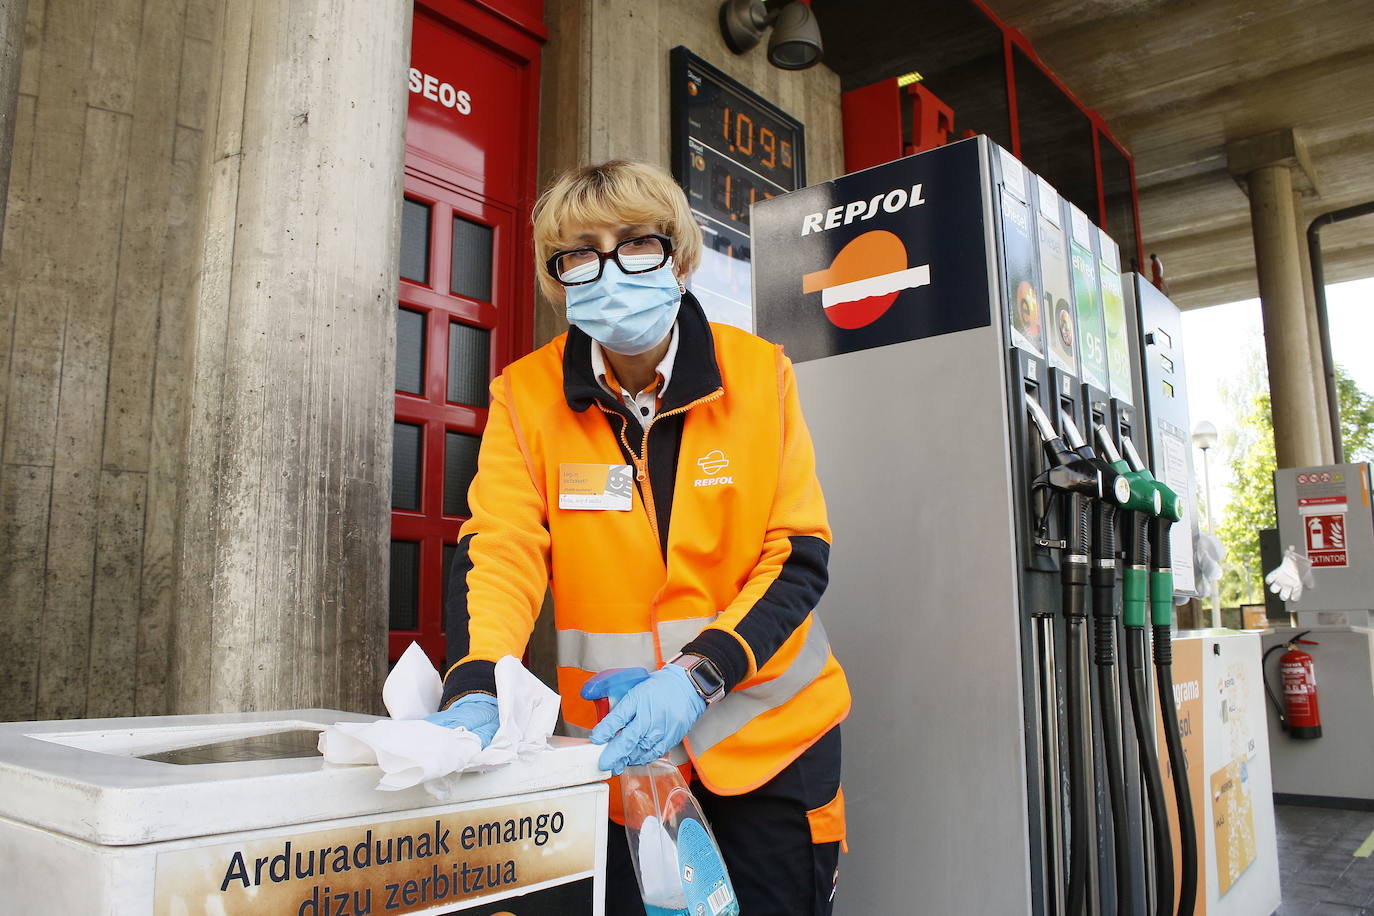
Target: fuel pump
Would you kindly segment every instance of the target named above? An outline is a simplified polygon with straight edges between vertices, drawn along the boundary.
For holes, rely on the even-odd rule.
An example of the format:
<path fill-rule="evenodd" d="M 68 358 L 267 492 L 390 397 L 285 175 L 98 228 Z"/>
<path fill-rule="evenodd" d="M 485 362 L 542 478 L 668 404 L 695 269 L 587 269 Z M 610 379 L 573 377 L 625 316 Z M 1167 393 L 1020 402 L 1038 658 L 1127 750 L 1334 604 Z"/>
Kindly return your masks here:
<path fill-rule="evenodd" d="M 1150 474 L 1130 440 L 1122 439 L 1122 446 L 1132 470 L 1152 484 L 1159 496 L 1158 509 L 1147 522 L 1150 562 L 1149 587 L 1155 672 L 1179 820 L 1181 859 L 1178 916 L 1191 916 L 1195 909 L 1197 890 L 1197 840 L 1192 803 L 1173 688 L 1172 667 L 1172 649 L 1173 577 L 1170 565 L 1172 552 L 1170 538 L 1172 525 L 1182 517 L 1182 499 Z M 1157 872 L 1172 872 L 1172 855 L 1157 866 Z"/>
<path fill-rule="evenodd" d="M 1046 413 L 1035 400 L 1026 401 L 1049 464 L 1043 484 L 1064 499 L 1062 518 L 1064 542 L 1061 570 L 1062 608 L 1066 626 L 1067 709 L 1071 815 L 1068 894 L 1068 913 L 1072 916 L 1085 912 L 1088 895 L 1089 857 L 1093 855 L 1090 813 L 1094 797 L 1093 749 L 1091 730 L 1090 687 L 1088 678 L 1087 589 L 1090 581 L 1089 556 L 1091 504 L 1103 496 L 1101 473 L 1093 463 L 1073 453 L 1056 431 Z"/>

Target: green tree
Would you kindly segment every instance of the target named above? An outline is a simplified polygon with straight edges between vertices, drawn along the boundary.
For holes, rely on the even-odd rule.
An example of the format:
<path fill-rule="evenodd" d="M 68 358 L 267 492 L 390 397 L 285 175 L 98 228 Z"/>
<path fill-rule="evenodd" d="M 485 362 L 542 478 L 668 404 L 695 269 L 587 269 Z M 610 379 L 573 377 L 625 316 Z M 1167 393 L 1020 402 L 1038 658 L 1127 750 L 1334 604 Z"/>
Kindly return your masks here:
<path fill-rule="evenodd" d="M 1224 393 L 1226 399 L 1242 418 L 1236 430 L 1226 436 L 1222 444 L 1228 448 L 1233 481 L 1225 518 L 1217 524 L 1217 535 L 1228 550 L 1220 588 L 1221 606 L 1232 607 L 1262 598 L 1264 588 L 1257 531 L 1276 526 L 1272 479 L 1276 463 L 1270 398 L 1257 352 L 1241 385 Z M 1362 391 L 1354 380 L 1338 365 L 1335 373 L 1346 462 L 1374 461 L 1374 397 Z"/>

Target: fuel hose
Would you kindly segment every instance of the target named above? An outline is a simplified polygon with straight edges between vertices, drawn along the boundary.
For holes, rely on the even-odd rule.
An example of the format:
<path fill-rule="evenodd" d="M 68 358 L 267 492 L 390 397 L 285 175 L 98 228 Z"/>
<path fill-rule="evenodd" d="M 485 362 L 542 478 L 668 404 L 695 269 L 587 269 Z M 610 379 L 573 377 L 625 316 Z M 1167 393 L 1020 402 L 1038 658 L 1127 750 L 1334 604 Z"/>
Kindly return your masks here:
<path fill-rule="evenodd" d="M 1086 913 L 1089 866 L 1089 857 L 1094 855 L 1089 828 L 1089 811 L 1094 803 L 1091 743 L 1086 712 L 1088 697 L 1088 655 L 1086 593 L 1089 583 L 1088 548 L 1092 511 L 1088 499 L 1080 493 L 1071 492 L 1066 495 L 1065 535 L 1066 547 L 1061 565 L 1062 602 L 1067 632 L 1066 670 L 1067 676 L 1067 707 L 1071 818 L 1068 911 L 1071 916 Z"/>
<path fill-rule="evenodd" d="M 1120 690 L 1117 672 L 1115 643 L 1118 619 L 1115 608 L 1115 597 L 1117 540 L 1116 536 L 1117 506 L 1106 500 L 1099 500 L 1094 507 L 1093 565 L 1092 570 L 1094 633 L 1094 657 L 1098 678 L 1104 754 L 1106 770 L 1105 774 L 1112 814 L 1115 873 L 1116 913 L 1125 914 L 1131 912 L 1130 903 L 1134 896 L 1131 878 L 1129 824 L 1126 797 Z"/>
<path fill-rule="evenodd" d="M 1193 817 L 1193 808 L 1173 686 L 1171 632 L 1173 585 L 1170 565 L 1172 519 L 1166 515 L 1152 520 L 1150 526 L 1151 553 L 1153 558 L 1150 587 L 1150 595 L 1155 671 L 1178 816 L 1181 858 L 1178 916 L 1192 916 L 1196 905 L 1198 861 L 1196 828 Z"/>
<path fill-rule="evenodd" d="M 1123 581 L 1123 622 L 1125 630 L 1130 703 L 1151 825 L 1155 883 L 1155 916 L 1169 916 L 1173 913 L 1174 883 L 1172 843 L 1149 706 L 1149 681 L 1145 670 L 1148 663 L 1146 651 L 1145 628 L 1148 585 L 1148 518 L 1132 512 L 1128 562 Z"/>

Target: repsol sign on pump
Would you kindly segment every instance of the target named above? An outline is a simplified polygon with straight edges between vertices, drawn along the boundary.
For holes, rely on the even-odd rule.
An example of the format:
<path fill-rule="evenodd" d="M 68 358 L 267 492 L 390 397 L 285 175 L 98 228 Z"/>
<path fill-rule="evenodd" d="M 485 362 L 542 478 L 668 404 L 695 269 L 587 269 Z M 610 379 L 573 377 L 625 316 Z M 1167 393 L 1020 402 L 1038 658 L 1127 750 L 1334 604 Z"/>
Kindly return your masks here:
<path fill-rule="evenodd" d="M 790 357 L 797 362 L 990 325 L 991 320 L 979 141 L 974 138 L 757 203 L 752 212 L 755 290 L 756 333 L 783 346 Z"/>

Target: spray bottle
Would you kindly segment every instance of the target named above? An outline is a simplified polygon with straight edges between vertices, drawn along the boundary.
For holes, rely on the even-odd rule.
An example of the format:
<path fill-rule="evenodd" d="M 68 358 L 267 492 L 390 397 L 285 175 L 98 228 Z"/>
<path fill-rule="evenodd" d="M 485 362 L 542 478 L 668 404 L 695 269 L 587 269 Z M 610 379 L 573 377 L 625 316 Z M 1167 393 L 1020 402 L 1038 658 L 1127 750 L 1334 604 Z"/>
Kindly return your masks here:
<path fill-rule="evenodd" d="M 702 810 L 678 768 L 661 758 L 646 764 L 627 767 L 620 776 L 625 826 L 631 859 L 647 916 L 738 916 L 740 909 L 722 856 Z M 632 687 L 649 677 L 645 668 L 618 668 L 599 672 L 588 683 L 604 683 L 607 698 L 594 701 L 599 721 Z"/>

